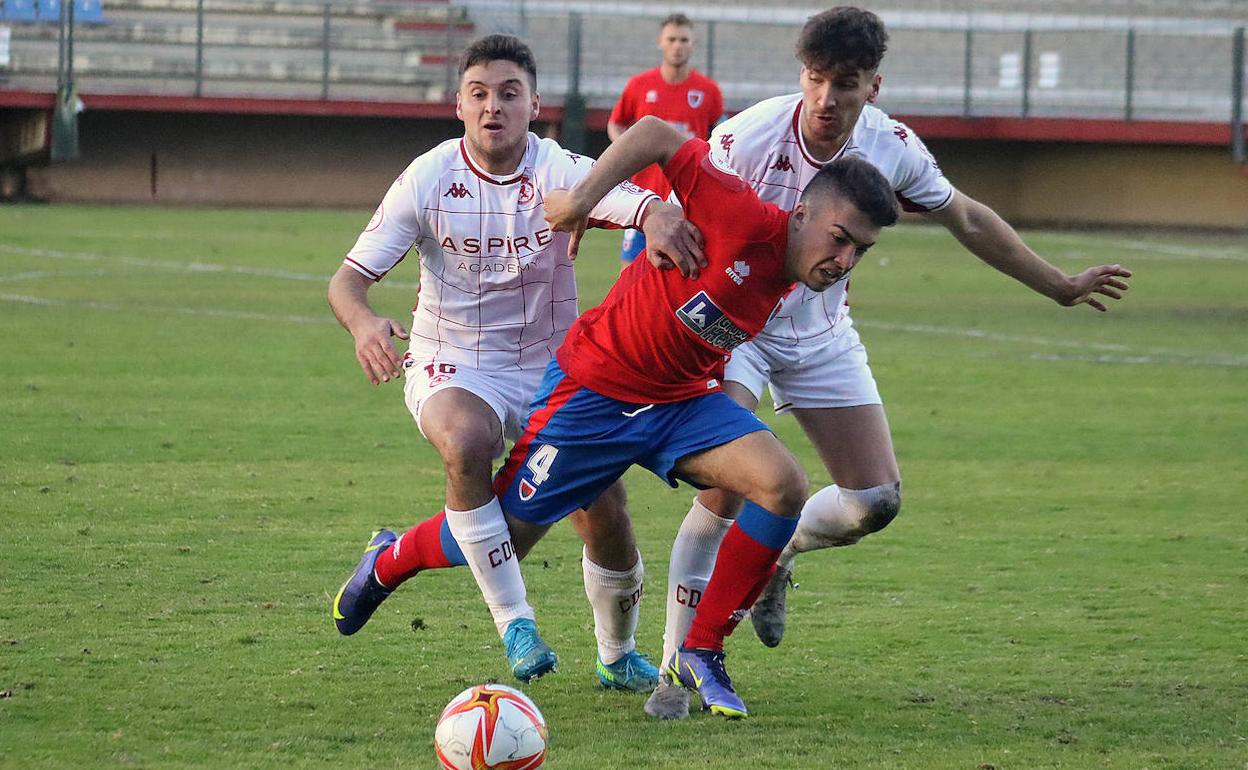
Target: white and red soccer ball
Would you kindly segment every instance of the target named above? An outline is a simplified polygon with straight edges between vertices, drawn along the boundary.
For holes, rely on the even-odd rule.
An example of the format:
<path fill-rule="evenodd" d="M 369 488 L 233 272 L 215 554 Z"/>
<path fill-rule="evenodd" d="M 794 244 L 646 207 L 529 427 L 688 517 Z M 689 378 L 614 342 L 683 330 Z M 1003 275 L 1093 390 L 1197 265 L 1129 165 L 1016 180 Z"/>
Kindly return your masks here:
<path fill-rule="evenodd" d="M 530 698 L 519 690 L 501 684 L 484 684 L 471 687 L 458 694 L 447 705 L 438 719 L 435 734 L 435 750 L 441 766 L 447 770 L 532 770 L 541 766 L 546 758 L 547 730 L 544 717 Z"/>

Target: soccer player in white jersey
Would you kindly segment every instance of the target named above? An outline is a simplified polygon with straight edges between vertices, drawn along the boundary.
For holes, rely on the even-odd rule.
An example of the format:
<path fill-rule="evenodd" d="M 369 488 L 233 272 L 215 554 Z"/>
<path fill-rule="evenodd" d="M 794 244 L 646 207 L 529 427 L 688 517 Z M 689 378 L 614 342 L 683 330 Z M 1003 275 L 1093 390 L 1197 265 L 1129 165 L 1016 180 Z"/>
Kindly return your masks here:
<path fill-rule="evenodd" d="M 385 529 L 373 536 L 361 561 L 334 600 L 333 614 L 340 633 L 354 634 L 397 585 L 424 569 L 469 564 L 480 586 L 505 647 L 513 674 L 524 682 L 555 669 L 556 657 L 537 633 L 505 519 L 492 487 L 492 462 L 502 454 L 505 438 L 516 438 L 546 366 L 577 314 L 577 294 L 566 234 L 552 232 L 543 221 L 544 191 L 572 186 L 587 174 L 592 162 L 528 131 L 539 109 L 534 58 L 529 48 L 513 36 L 493 35 L 474 42 L 464 54 L 456 105 L 465 133 L 419 156 L 396 180 L 330 283 L 329 301 L 340 322 L 354 336 L 358 364 L 375 385 L 405 375 L 404 399 L 420 430 L 438 452 L 447 471 L 445 511 L 399 537 Z M 635 651 L 633 636 L 644 569 L 625 513 L 623 488 L 617 485 L 594 504 L 594 515 L 573 517 L 585 544 L 584 575 L 599 637 L 599 674 L 609 686 L 650 690 L 658 671 Z M 631 185 L 620 185 L 594 209 L 593 218 L 603 226 L 636 227 L 645 221 L 648 236 L 674 248 L 692 232 L 674 207 Z M 413 247 L 419 254 L 421 279 L 407 353 L 400 359 L 390 338 L 409 339 L 401 323 L 375 313 L 366 295 Z"/>
<path fill-rule="evenodd" d="M 1130 273 L 1118 265 L 1102 265 L 1068 276 L 1033 252 L 997 213 L 951 186 L 915 132 L 873 106 L 882 82 L 877 70 L 886 48 L 887 34 L 877 15 L 855 7 L 836 7 L 811 17 L 801 31 L 797 47 L 801 92 L 763 101 L 717 126 L 710 140 L 715 159 L 732 167 L 767 201 L 791 211 L 806 183 L 823 165 L 841 156 L 856 155 L 872 163 L 888 178 L 902 206 L 944 226 L 976 257 L 1062 306 L 1086 304 L 1099 311 L 1107 309 L 1098 295 L 1120 299 Z M 836 484 L 815 491 L 804 507 L 795 533 L 780 557 L 775 574 L 751 610 L 753 625 L 764 645 L 779 645 L 784 630 L 785 592 L 796 553 L 850 544 L 890 523 L 900 509 L 900 476 L 881 399 L 848 311 L 845 281 L 819 294 L 798 285 L 760 335 L 735 350 L 725 372 L 724 391 L 746 407 L 756 409 L 764 387 L 770 385 L 777 413 L 793 413 Z M 714 562 L 720 541 L 740 509 L 741 499 L 718 489 L 701 492 L 680 527 L 670 561 L 664 655 L 669 656 L 685 635 Z M 688 714 L 688 693 L 663 681 L 645 706 L 655 718 L 680 718 Z"/>

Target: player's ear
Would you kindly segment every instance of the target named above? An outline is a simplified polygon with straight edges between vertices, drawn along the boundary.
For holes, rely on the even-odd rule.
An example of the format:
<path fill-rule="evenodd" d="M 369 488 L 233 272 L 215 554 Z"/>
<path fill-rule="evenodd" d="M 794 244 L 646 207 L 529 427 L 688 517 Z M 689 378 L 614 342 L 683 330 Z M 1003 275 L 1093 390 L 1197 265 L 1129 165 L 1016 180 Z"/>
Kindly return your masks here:
<path fill-rule="evenodd" d="M 882 81 L 882 76 L 878 73 L 873 76 L 871 87 L 871 89 L 867 98 L 867 102 L 873 104 L 877 101 Z"/>
<path fill-rule="evenodd" d="M 464 117 L 462 113 L 461 102 L 461 94 L 460 89 L 457 88 L 455 92 L 455 114 L 457 118 L 462 121 Z"/>
<path fill-rule="evenodd" d="M 800 200 L 791 213 L 790 218 L 793 223 L 795 230 L 799 230 L 805 225 L 809 215 L 808 205 L 805 200 Z"/>
<path fill-rule="evenodd" d="M 530 120 L 536 120 L 540 111 L 540 93 L 533 91 L 531 102 L 531 111 Z"/>

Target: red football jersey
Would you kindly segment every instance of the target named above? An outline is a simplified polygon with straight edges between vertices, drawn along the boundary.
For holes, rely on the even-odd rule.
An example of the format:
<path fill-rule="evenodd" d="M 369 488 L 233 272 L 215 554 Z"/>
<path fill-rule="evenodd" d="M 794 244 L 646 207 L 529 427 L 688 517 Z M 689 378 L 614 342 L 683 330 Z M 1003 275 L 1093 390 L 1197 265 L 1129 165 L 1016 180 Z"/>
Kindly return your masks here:
<path fill-rule="evenodd" d="M 789 213 L 760 200 L 742 178 L 713 164 L 706 141 L 693 138 L 684 144 L 663 169 L 684 209 L 685 216 L 703 232 L 708 266 L 695 281 L 682 277 L 677 270 L 658 270 L 642 259 L 631 263 L 600 306 L 587 311 L 574 323 L 556 355 L 560 366 L 570 378 L 604 396 L 633 403 L 667 403 L 695 397 L 719 389 L 725 362 L 732 349 L 758 333 L 793 285 L 784 275 Z"/>
<path fill-rule="evenodd" d="M 681 83 L 672 84 L 665 81 L 658 67 L 632 76 L 610 115 L 610 121 L 625 126 L 630 126 L 645 116 L 652 115 L 659 117 L 697 138 L 708 139 L 715 122 L 723 115 L 723 102 L 721 93 L 716 82 L 693 69 Z M 666 198 L 671 189 L 661 169 L 655 164 L 636 174 L 631 181 Z"/>

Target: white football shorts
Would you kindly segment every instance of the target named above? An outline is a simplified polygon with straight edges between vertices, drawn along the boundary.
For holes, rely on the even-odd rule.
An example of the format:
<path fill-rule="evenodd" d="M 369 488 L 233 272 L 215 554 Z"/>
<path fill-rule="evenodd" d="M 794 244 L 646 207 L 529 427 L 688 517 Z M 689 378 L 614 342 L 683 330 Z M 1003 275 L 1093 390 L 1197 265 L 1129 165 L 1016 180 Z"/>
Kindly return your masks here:
<path fill-rule="evenodd" d="M 883 403 L 868 363 L 866 351 L 854 327 L 850 326 L 834 336 L 821 338 L 820 343 L 793 346 L 791 342 L 776 344 L 756 338 L 737 347 L 726 365 L 724 380 L 743 384 L 757 399 L 761 399 L 764 387 L 769 385 L 777 414 L 782 414 L 794 408 L 836 408 Z"/>
<path fill-rule="evenodd" d="M 422 434 L 421 410 L 431 395 L 447 388 L 461 388 L 479 397 L 493 409 L 503 427 L 503 435 L 506 440 L 514 441 L 520 437 L 532 399 L 543 377 L 545 369 L 495 371 L 479 369 L 435 359 L 420 359 L 404 356 L 405 381 L 404 390 L 405 402 Z M 503 445 L 500 441 L 495 457 L 503 455 Z"/>

